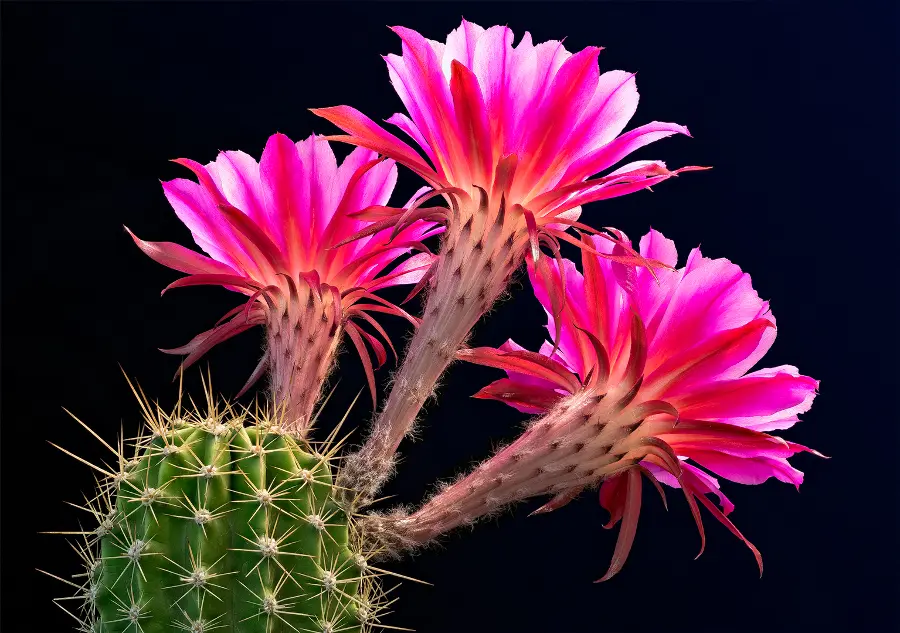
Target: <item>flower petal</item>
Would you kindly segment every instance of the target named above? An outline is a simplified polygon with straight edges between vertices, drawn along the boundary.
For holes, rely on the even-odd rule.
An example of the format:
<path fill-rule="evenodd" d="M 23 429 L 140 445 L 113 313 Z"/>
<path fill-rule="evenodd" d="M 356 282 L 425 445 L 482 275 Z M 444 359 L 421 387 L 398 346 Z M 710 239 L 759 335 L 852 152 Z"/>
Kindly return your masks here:
<path fill-rule="evenodd" d="M 323 117 L 346 132 L 348 136 L 329 137 L 335 140 L 346 141 L 377 152 L 393 159 L 419 174 L 430 183 L 443 182 L 436 172 L 408 145 L 376 124 L 357 110 L 347 106 L 336 106 L 336 107 L 312 109 L 313 114 Z"/>
<path fill-rule="evenodd" d="M 535 384 L 528 384 L 518 380 L 506 379 L 501 379 L 491 383 L 473 395 L 474 398 L 485 399 L 494 399 L 505 403 L 525 413 L 534 414 L 544 413 L 554 406 L 563 396 L 553 388 L 553 384 L 547 383 L 546 387 Z"/>
<path fill-rule="evenodd" d="M 816 393 L 818 382 L 811 378 L 785 372 L 768 376 L 750 375 L 738 379 L 718 381 L 682 391 L 675 389 L 667 391 L 669 397 L 684 417 L 711 420 L 729 420 L 733 418 L 741 419 L 772 415 L 787 416 L 808 410 Z"/>
<path fill-rule="evenodd" d="M 652 122 L 629 131 L 603 146 L 596 149 L 573 162 L 559 182 L 565 184 L 573 182 L 579 182 L 586 178 L 603 171 L 618 163 L 628 155 L 641 147 L 675 134 L 684 134 L 690 136 L 688 129 L 683 126 L 672 123 Z"/>
<path fill-rule="evenodd" d="M 180 245 L 168 242 L 151 242 L 143 241 L 133 234 L 129 228 L 124 228 L 142 251 L 147 255 L 159 263 L 175 270 L 193 275 L 198 274 L 210 274 L 239 275 L 238 271 L 225 264 L 190 250 Z"/>

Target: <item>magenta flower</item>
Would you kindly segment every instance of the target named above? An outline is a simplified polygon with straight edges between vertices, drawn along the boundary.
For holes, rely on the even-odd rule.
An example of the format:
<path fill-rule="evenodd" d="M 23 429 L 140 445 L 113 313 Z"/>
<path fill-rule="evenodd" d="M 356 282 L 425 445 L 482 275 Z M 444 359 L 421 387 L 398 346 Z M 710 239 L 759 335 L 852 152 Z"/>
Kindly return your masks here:
<path fill-rule="evenodd" d="M 753 550 L 762 571 L 760 554 L 726 517 L 734 507 L 710 472 L 737 483 L 758 484 L 772 477 L 799 487 L 804 475 L 787 461 L 794 453 L 811 450 L 766 432 L 790 428 L 811 405 L 819 384 L 790 365 L 748 372 L 771 346 L 776 336 L 775 319 L 752 287 L 749 275 L 726 259 L 707 259 L 695 248 L 684 268 L 657 270 L 658 282 L 647 269 L 625 266 L 583 250 L 583 276 L 569 260 L 551 264 L 551 280 L 530 272 L 535 292 L 549 316 L 548 330 L 559 344 L 545 343 L 539 353 L 526 351 L 510 340 L 501 349 L 478 348 L 461 351 L 461 356 L 473 362 L 507 370 L 508 376 L 482 389 L 475 397 L 500 400 L 525 412 L 543 414 L 519 438 L 458 483 L 444 490 L 406 521 L 409 537 L 420 542 L 502 504 L 542 494 L 554 495 L 537 513 L 562 507 L 586 488 L 600 483 L 600 502 L 612 515 L 607 527 L 623 521 L 612 564 L 603 581 L 621 570 L 634 539 L 641 502 L 641 473 L 662 492 L 659 482 L 683 489 L 705 543 L 697 500 Z M 640 254 L 674 267 L 678 258 L 674 243 L 653 230 L 640 241 Z M 620 249 L 596 238 L 584 237 L 593 248 L 608 254 Z M 563 287 L 568 298 L 560 312 L 552 299 L 555 287 Z M 706 494 L 717 496 L 721 511 Z"/>
<path fill-rule="evenodd" d="M 621 71 L 598 72 L 599 47 L 590 47 L 572 55 L 558 40 L 534 45 L 528 32 L 514 48 L 512 30 L 498 25 L 487 29 L 465 21 L 442 43 L 430 40 L 407 28 L 393 27 L 402 41 L 402 56 L 389 55 L 385 58 L 393 85 L 410 115 L 396 114 L 388 120 L 406 133 L 425 156 L 348 105 L 313 110 L 348 133 L 334 138 L 377 151 L 412 169 L 435 188 L 430 196 L 444 195 L 450 203 L 450 210 L 408 208 L 386 217 L 382 211 L 374 227 L 400 230 L 415 219 L 443 220 L 448 229 L 437 261 L 422 282 L 431 281 L 432 290 L 422 323 L 374 433 L 383 445 L 366 459 L 392 454 L 437 380 L 478 319 L 504 290 L 509 277 L 528 255 L 537 262 L 543 245 L 558 258 L 560 240 L 581 244 L 565 231 L 572 227 L 596 234 L 578 221 L 581 205 L 646 189 L 687 169 L 671 171 L 662 162 L 642 160 L 614 168 L 635 149 L 674 134 L 688 134 L 688 129 L 678 124 L 653 122 L 621 134 L 639 103 L 634 74 Z M 617 259 L 630 262 L 640 258 L 627 248 Z M 604 239 L 615 240 L 615 236 L 604 232 Z"/>
<path fill-rule="evenodd" d="M 477 203 L 468 213 L 477 212 L 481 195 L 488 195 L 490 208 L 481 211 L 493 217 L 503 196 L 508 206 L 522 205 L 521 215 L 530 216 L 538 227 L 553 235 L 578 218 L 572 210 L 587 202 L 619 196 L 653 185 L 674 175 L 661 161 L 640 161 L 623 166 L 602 179 L 586 181 L 590 176 L 608 170 L 638 148 L 673 134 L 690 134 L 683 125 L 653 122 L 621 134 L 637 108 L 638 98 L 634 73 L 619 71 L 598 72 L 599 47 L 589 47 L 573 55 L 557 40 L 534 45 L 528 32 L 516 47 L 512 47 L 513 33 L 508 27 L 496 26 L 486 29 L 464 20 L 447 38 L 446 44 L 427 39 L 404 26 L 391 29 L 401 37 L 403 56 L 385 56 L 392 83 L 410 115 L 396 114 L 387 120 L 405 132 L 426 155 L 427 161 L 405 142 L 381 128 L 365 115 L 348 106 L 312 110 L 345 130 L 348 135 L 337 138 L 380 152 L 409 167 L 438 188 L 458 188 Z"/>
<path fill-rule="evenodd" d="M 430 266 L 433 258 L 421 241 L 443 230 L 435 224 L 422 221 L 410 224 L 388 244 L 388 229 L 332 249 L 369 222 L 358 217 L 358 211 L 387 203 L 397 179 L 396 165 L 364 149 L 355 149 L 339 167 L 328 141 L 314 136 L 295 144 L 281 133 L 270 136 L 259 163 L 243 152 L 227 150 L 206 166 L 187 159 L 174 161 L 192 170 L 199 182 L 181 179 L 162 183 L 165 195 L 206 256 L 170 242 L 145 242 L 132 235 L 139 247 L 156 262 L 188 274 L 165 288 L 217 284 L 249 296 L 245 303 L 226 314 L 216 327 L 199 335 L 183 347 L 166 351 L 188 355 L 182 368 L 192 364 L 215 345 L 256 325 L 266 325 L 268 347 L 245 390 L 269 367 L 276 401 L 287 406 L 290 427 L 304 435 L 344 330 L 360 353 L 374 398 L 373 366 L 366 348 L 367 343 L 380 365 L 387 357 L 380 338 L 393 349 L 383 329 L 370 313 L 380 312 L 402 316 L 416 323 L 405 311 L 372 293 L 383 287 L 417 282 Z M 401 256 L 412 251 L 421 251 L 383 275 L 386 269 Z M 361 327 L 364 321 L 376 334 Z"/>

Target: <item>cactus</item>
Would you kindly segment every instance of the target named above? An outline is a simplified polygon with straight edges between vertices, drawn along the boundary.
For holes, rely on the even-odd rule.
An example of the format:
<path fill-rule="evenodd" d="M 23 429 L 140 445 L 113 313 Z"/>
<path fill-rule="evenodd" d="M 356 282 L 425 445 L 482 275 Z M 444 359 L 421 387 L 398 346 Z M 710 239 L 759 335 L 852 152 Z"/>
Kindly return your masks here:
<path fill-rule="evenodd" d="M 637 161 L 595 178 L 647 143 L 689 131 L 681 125 L 654 122 L 619 135 L 638 105 L 633 73 L 598 72 L 596 46 L 571 55 L 558 41 L 532 46 L 530 34 L 512 49 L 512 32 L 502 26 L 486 30 L 464 21 L 443 45 L 399 26 L 404 55 L 385 58 L 412 119 L 401 114 L 390 119 L 411 136 L 433 163 L 347 105 L 313 111 L 347 132 L 331 139 L 359 146 L 338 167 L 327 140 L 316 136 L 295 144 L 280 133 L 270 137 L 259 163 L 239 152 L 225 152 L 206 166 L 182 159 L 198 180 L 164 182 L 166 196 L 208 257 L 172 243 L 135 241 L 154 260 L 188 275 L 167 286 L 221 285 L 249 297 L 211 329 L 171 352 L 187 355 L 179 375 L 213 346 L 257 324 L 266 326 L 268 347 L 242 393 L 269 369 L 273 413 L 217 407 L 209 391 L 207 412 L 166 414 L 142 400 L 148 431 L 135 441 L 133 459 L 104 442 L 119 460 L 117 470 L 89 464 L 107 477 L 86 508 L 99 522 L 77 549 L 87 570 L 65 582 L 78 590 L 80 630 L 101 633 L 226 630 L 235 633 L 361 633 L 380 626 L 389 603 L 370 560 L 404 554 L 516 502 L 551 494 L 532 515 L 559 509 L 587 489 L 600 486 L 600 502 L 621 529 L 606 581 L 621 569 L 634 541 L 641 504 L 642 474 L 664 495 L 662 484 L 682 489 L 705 544 L 700 504 L 752 549 L 762 572 L 761 555 L 726 516 L 735 508 L 710 472 L 739 483 L 759 483 L 770 477 L 800 485 L 803 476 L 786 459 L 813 450 L 763 432 L 791 427 L 811 405 L 819 384 L 789 365 L 746 374 L 773 342 L 775 323 L 744 272 L 726 260 L 708 260 L 695 250 L 679 270 L 674 243 L 653 231 L 635 249 L 626 235 L 610 227 L 600 232 L 578 221 L 583 204 L 640 191 L 698 166 L 671 171 L 660 161 Z M 455 483 L 444 487 L 414 511 L 370 509 L 396 465 L 396 452 L 454 358 L 505 370 L 509 375 L 477 393 L 539 416 L 516 440 Z M 394 344 L 371 313 L 394 314 L 417 326 L 385 403 L 360 449 L 343 456 L 343 468 L 333 473 L 339 425 L 323 444 L 311 444 L 314 410 L 345 333 L 359 354 L 377 411 L 373 358 L 382 366 Z M 471 329 L 501 295 L 524 262 L 553 339 L 533 353 L 509 341 L 500 348 L 466 348 Z M 395 160 L 428 182 L 403 208 L 385 207 L 396 178 Z M 401 284 L 416 284 L 408 298 L 428 288 L 421 321 L 374 292 Z M 582 249 L 582 271 L 561 255 L 561 240 Z M 439 250 L 433 255 L 423 241 L 444 232 Z M 422 205 L 442 195 L 449 208 Z M 417 252 L 387 272 L 397 257 Z M 474 60 L 503 59 L 499 67 Z"/>
<path fill-rule="evenodd" d="M 213 407 L 205 414 L 150 414 L 150 403 L 144 403 L 147 429 L 134 443 L 133 457 L 127 460 L 122 442 L 117 450 L 101 439 L 117 458 L 118 470 L 91 465 L 106 476 L 87 508 L 98 522 L 95 530 L 77 533 L 84 539 L 78 548 L 86 570 L 66 583 L 79 589 L 80 615 L 65 609 L 80 621 L 82 630 L 97 633 L 151 633 L 167 631 L 265 633 L 296 631 L 323 633 L 368 631 L 382 612 L 379 572 L 367 563 L 372 552 L 364 553 L 352 519 L 335 501 L 332 459 L 338 447 L 335 430 L 323 445 L 316 446 L 282 429 L 278 416 L 261 410 L 240 412 L 229 406 Z"/>

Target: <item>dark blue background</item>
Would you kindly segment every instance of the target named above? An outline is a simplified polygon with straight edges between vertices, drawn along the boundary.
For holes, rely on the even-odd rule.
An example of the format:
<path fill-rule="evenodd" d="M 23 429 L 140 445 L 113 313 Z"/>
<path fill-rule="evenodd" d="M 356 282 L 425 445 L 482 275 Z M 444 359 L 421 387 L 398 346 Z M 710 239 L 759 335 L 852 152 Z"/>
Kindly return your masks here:
<path fill-rule="evenodd" d="M 159 299 L 159 290 L 178 275 L 143 257 L 120 227 L 125 223 L 146 239 L 190 243 L 189 234 L 170 211 L 157 181 L 187 174 L 166 159 L 185 156 L 207 163 L 219 149 L 242 149 L 258 157 L 268 135 L 279 130 L 297 139 L 334 129 L 306 111 L 308 107 L 351 104 L 379 120 L 401 108 L 379 54 L 399 51 L 399 41 L 384 25 L 403 24 L 438 40 L 458 25 L 461 14 L 485 26 L 502 22 L 541 41 L 566 36 L 569 50 L 602 44 L 601 68 L 637 70 L 641 101 L 633 126 L 658 119 L 688 124 L 695 138 L 666 139 L 638 156 L 665 159 L 669 165 L 708 164 L 714 171 L 686 175 L 649 192 L 587 207 L 585 221 L 619 227 L 636 239 L 652 225 L 677 241 L 683 254 L 699 243 L 710 256 L 731 258 L 747 271 L 779 320 L 779 337 L 765 364 L 791 363 L 823 382 L 815 407 L 787 438 L 819 448 L 833 460 L 799 456 L 795 463 L 808 474 L 801 493 L 773 481 L 757 487 L 727 485 L 739 527 L 763 552 L 767 571 L 760 581 L 750 552 L 710 518 L 707 553 L 694 562 L 699 541 L 686 507 L 674 494 L 668 514 L 648 495 L 632 556 L 620 576 L 602 586 L 591 583 L 606 570 L 616 536 L 600 528 L 606 517 L 591 495 L 551 515 L 526 519 L 530 503 L 395 568 L 435 586 L 404 585 L 392 624 L 427 631 L 885 631 L 898 629 L 897 420 L 897 11 L 895 3 L 753 3 L 253 4 L 3 4 L 2 8 L 2 281 L 3 285 L 2 572 L 3 631 L 62 631 L 71 624 L 49 601 L 67 589 L 33 571 L 36 566 L 64 575 L 73 571 L 77 559 L 59 538 L 35 534 L 41 530 L 72 529 L 80 515 L 61 501 L 78 501 L 93 481 L 89 471 L 45 444 L 48 439 L 98 460 L 104 451 L 61 412 L 64 405 L 112 440 L 120 425 L 134 430 L 140 416 L 116 363 L 167 405 L 174 401 L 177 360 L 155 350 L 180 345 L 235 305 L 238 297 L 217 289 L 186 289 Z M 514 435 L 523 418 L 512 409 L 467 397 L 499 373 L 461 364 L 451 370 L 416 444 L 404 444 L 400 478 L 390 488 L 400 502 L 410 503 Z M 497 345 L 510 336 L 531 347 L 541 341 L 543 315 L 524 283 L 476 330 L 475 343 Z M 262 342 L 257 331 L 223 345 L 209 356 L 216 389 L 234 395 L 254 365 Z M 346 352 L 331 420 L 364 383 L 357 359 Z M 402 171 L 398 202 L 419 186 L 414 175 Z M 199 370 L 192 370 L 187 385 L 199 396 Z M 406 336 L 402 323 L 385 320 L 394 336 Z M 370 414 L 364 403 L 353 418 L 364 423 Z"/>

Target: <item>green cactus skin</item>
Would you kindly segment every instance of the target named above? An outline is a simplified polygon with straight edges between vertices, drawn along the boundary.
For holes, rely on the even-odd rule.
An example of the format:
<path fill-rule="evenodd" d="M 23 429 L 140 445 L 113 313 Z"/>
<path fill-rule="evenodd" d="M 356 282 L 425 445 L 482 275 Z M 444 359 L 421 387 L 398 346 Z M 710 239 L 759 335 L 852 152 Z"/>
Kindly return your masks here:
<path fill-rule="evenodd" d="M 122 443 L 116 453 L 120 462 L 118 473 L 106 472 L 108 478 L 88 506 L 101 525 L 84 536 L 79 552 L 88 569 L 67 584 L 78 587 L 82 606 L 79 621 L 81 630 L 96 633 L 167 633 L 171 631 L 241 633 L 365 633 L 377 624 L 383 596 L 375 573 L 356 545 L 352 519 L 335 503 L 330 451 L 288 435 L 264 415 L 237 415 L 229 407 L 224 414 L 147 417 L 151 433 L 135 443 L 135 458 L 124 460 Z"/>

